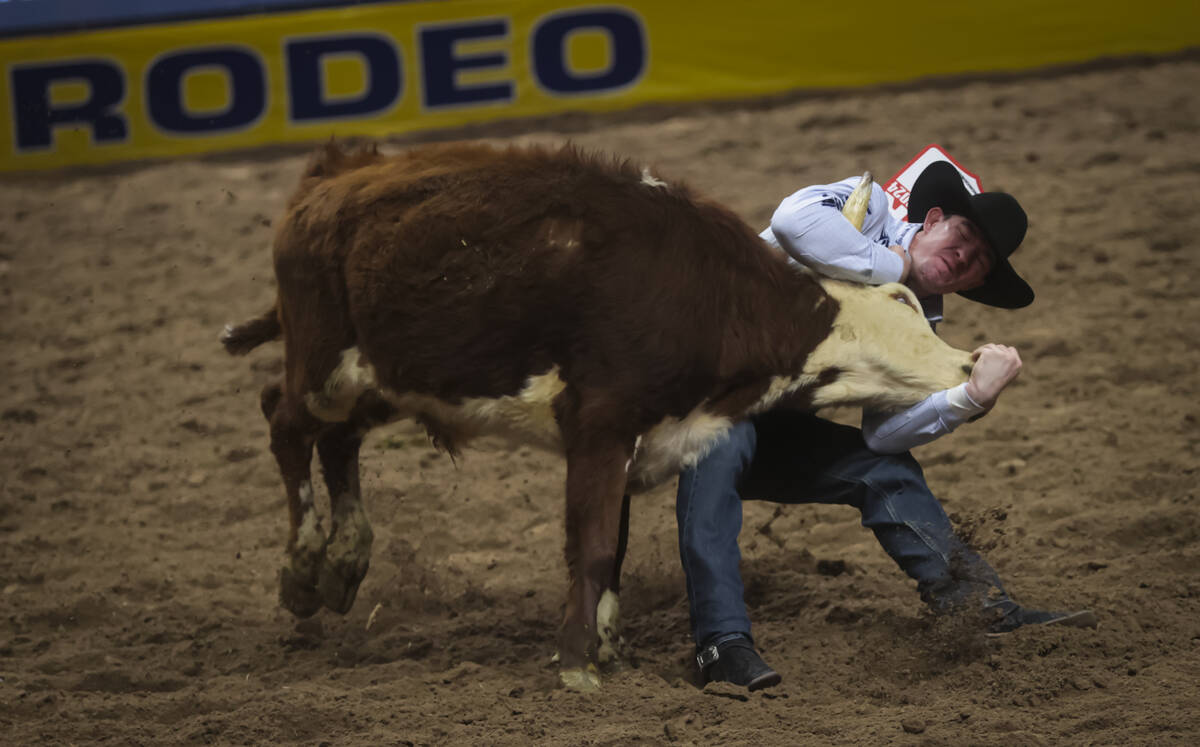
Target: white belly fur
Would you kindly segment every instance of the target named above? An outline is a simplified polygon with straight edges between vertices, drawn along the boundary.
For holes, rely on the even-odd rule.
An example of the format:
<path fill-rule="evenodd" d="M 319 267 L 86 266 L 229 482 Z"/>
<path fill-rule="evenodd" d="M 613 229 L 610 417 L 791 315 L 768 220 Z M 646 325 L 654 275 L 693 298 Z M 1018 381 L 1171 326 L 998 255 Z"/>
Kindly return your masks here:
<path fill-rule="evenodd" d="M 693 467 L 704 457 L 734 423 L 732 418 L 706 412 L 702 405 L 681 419 L 669 418 L 665 419 L 645 434 L 641 448 L 629 474 L 630 492 L 641 492 L 672 478 L 681 469 Z M 782 398 L 809 382 L 809 377 L 774 377 L 770 382 L 766 392 L 745 414 L 750 415 L 768 410 Z"/>
<path fill-rule="evenodd" d="M 506 437 L 516 442 L 536 446 L 561 453 L 561 440 L 551 405 L 565 385 L 559 377 L 557 368 L 529 378 L 520 393 L 493 398 L 467 398 L 455 404 L 428 395 L 408 392 L 396 392 L 380 386 L 374 367 L 363 358 L 358 347 L 343 350 L 340 364 L 331 374 L 320 391 L 308 393 L 305 403 L 314 416 L 327 422 L 342 422 L 346 420 L 358 399 L 369 390 L 377 392 L 398 410 L 396 419 L 423 418 L 438 424 L 455 444 L 464 444 L 476 437 L 486 435 Z"/>
<path fill-rule="evenodd" d="M 644 434 L 637 456 L 629 470 L 628 481 L 631 492 L 641 492 L 672 478 L 683 468 L 693 467 L 731 426 L 733 421 L 726 417 L 713 415 L 698 408 L 683 418 L 667 418 Z"/>
<path fill-rule="evenodd" d="M 327 422 L 345 422 L 358 398 L 368 391 L 376 391 L 398 410 L 397 419 L 424 418 L 438 423 L 457 445 L 463 445 L 473 438 L 486 435 L 503 437 L 515 443 L 532 445 L 559 454 L 563 452 L 561 437 L 552 408 L 552 401 L 565 387 L 557 368 L 530 377 L 519 393 L 495 398 L 467 398 L 458 403 L 450 403 L 428 395 L 394 392 L 380 386 L 373 366 L 362 357 L 358 347 L 342 351 L 342 360 L 319 392 L 311 392 L 306 397 L 306 404 L 313 415 Z M 629 469 L 629 489 L 640 492 L 672 478 L 682 468 L 694 466 L 732 425 L 731 418 L 706 412 L 702 406 L 682 418 L 667 418 L 643 434 L 636 456 Z M 781 397 L 800 386 L 800 380 L 779 378 L 772 381 L 768 391 L 750 412 L 765 411 Z"/>

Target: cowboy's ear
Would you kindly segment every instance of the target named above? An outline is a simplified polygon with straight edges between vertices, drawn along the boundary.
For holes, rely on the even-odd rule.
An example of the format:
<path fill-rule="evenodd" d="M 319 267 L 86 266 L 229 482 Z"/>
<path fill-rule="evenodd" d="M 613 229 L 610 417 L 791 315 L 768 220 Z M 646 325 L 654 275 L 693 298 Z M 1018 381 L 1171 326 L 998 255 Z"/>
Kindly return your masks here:
<path fill-rule="evenodd" d="M 946 216 L 942 208 L 936 206 L 928 209 L 922 226 L 923 230 L 929 230 L 937 224 L 946 218 Z"/>

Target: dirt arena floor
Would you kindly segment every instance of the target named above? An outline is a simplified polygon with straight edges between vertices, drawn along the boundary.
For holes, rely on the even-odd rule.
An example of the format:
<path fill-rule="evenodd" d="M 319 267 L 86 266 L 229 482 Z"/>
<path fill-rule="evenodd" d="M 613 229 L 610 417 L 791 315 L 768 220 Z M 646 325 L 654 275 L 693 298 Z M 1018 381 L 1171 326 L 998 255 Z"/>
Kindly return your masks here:
<path fill-rule="evenodd" d="M 725 202 L 761 227 L 781 198 L 800 186 L 872 170 L 887 178 L 928 142 L 937 142 L 982 175 L 987 187 L 1016 193 L 1030 212 L 1031 230 L 1016 262 L 1040 293 L 1035 306 L 1015 314 L 948 299 L 944 337 L 963 348 L 994 340 L 1018 346 L 1027 366 L 994 414 L 917 453 L 948 511 L 1001 572 L 1015 598 L 1034 606 L 1095 609 L 1100 630 L 1034 629 L 996 640 L 926 617 L 911 581 L 895 568 L 849 508 L 748 504 L 743 539 L 748 597 L 759 643 L 785 682 L 761 694 L 692 683 L 684 585 L 677 558 L 671 483 L 637 501 L 623 597 L 627 657 L 597 695 L 558 689 L 551 659 L 564 595 L 562 463 L 536 452 L 469 451 L 455 466 L 409 425 L 376 432 L 364 447 L 364 490 L 376 537 L 373 565 L 352 612 L 298 622 L 277 605 L 277 576 L 285 534 L 284 498 L 257 403 L 259 389 L 281 371 L 279 345 L 233 360 L 216 343 L 222 324 L 256 314 L 274 298 L 267 241 L 305 157 L 298 152 L 159 164 L 79 175 L 5 177 L 0 184 L 0 484 L 0 742 L 11 744 L 921 744 L 1196 744 L 1200 739 L 1200 504 L 1197 500 L 1200 334 L 1200 62 L 1195 58 L 1055 75 L 680 111 L 656 117 L 571 119 L 569 130 L 510 131 L 498 140 L 576 143 L 626 154 Z"/>

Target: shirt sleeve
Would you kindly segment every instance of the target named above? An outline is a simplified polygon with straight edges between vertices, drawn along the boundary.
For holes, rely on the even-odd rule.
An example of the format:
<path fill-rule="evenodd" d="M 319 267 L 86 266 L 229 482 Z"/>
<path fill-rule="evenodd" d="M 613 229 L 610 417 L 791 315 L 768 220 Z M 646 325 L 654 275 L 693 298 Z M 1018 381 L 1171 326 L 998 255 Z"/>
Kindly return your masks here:
<path fill-rule="evenodd" d="M 983 413 L 986 409 L 973 401 L 966 392 L 966 385 L 962 384 L 949 390 L 938 392 L 910 408 L 897 412 L 863 412 L 862 430 L 867 448 L 874 452 L 882 454 L 898 454 L 932 441 L 950 432 L 977 415 Z"/>
<path fill-rule="evenodd" d="M 858 231 L 840 212 L 850 194 L 860 181 L 860 177 L 853 177 L 833 184 L 806 187 L 785 198 L 772 217 L 771 226 L 761 234 L 767 242 L 781 248 L 793 259 L 826 276 L 863 283 L 876 284 L 899 281 L 904 261 L 887 247 L 893 244 L 906 245 L 915 231 L 906 232 L 891 218 L 887 207 L 888 199 L 879 183 L 874 185 L 862 231 Z M 901 411 L 863 413 L 862 430 L 867 447 L 879 454 L 898 454 L 932 441 L 950 432 L 985 410 L 966 396 L 965 384 L 932 395 L 916 405 Z M 940 309 L 930 321 L 940 319 Z"/>
<path fill-rule="evenodd" d="M 899 281 L 903 268 L 903 260 L 888 248 L 888 238 L 883 229 L 886 222 L 886 197 L 878 184 L 873 185 L 872 194 L 863 232 L 857 231 L 841 212 L 846 200 L 861 178 L 853 177 L 834 184 L 808 187 L 785 198 L 772 216 L 770 227 L 762 236 L 770 242 L 777 245 L 793 258 L 822 274 L 836 278 L 873 284 Z"/>

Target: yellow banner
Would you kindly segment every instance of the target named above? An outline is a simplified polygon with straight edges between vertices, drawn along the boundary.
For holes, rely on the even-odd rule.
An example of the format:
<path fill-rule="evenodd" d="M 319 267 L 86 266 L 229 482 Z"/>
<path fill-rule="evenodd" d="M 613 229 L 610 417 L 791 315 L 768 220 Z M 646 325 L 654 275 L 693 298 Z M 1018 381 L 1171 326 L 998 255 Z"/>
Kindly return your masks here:
<path fill-rule="evenodd" d="M 568 111 L 609 111 L 647 103 L 753 97 L 790 90 L 869 85 L 937 75 L 1019 69 L 1139 53 L 1165 53 L 1200 44 L 1200 2 L 1165 0 L 1126 2 L 1002 0 L 829 3 L 805 2 L 650 1 L 619 5 L 459 0 L 452 2 L 385 3 L 0 41 L 0 170 L 22 170 L 186 154 L 354 134 L 379 136 Z"/>

